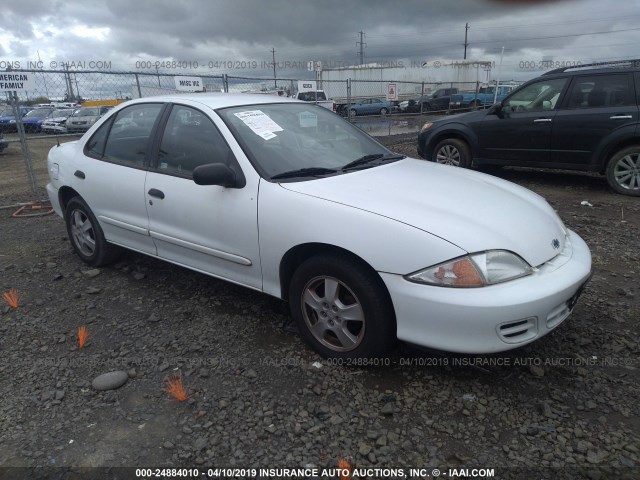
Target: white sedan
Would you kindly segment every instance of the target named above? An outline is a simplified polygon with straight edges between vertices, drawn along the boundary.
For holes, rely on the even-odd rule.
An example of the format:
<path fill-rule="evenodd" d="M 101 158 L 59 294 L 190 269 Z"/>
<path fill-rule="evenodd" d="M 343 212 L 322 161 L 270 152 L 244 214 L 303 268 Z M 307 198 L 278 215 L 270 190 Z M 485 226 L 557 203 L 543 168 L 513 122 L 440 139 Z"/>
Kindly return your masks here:
<path fill-rule="evenodd" d="M 462 170 L 394 154 L 358 129 L 328 110 L 303 102 L 267 96 L 219 94 L 190 94 L 140 99 L 122 104 L 96 123 L 80 140 L 52 148 L 48 157 L 49 176 L 48 193 L 57 214 L 64 218 L 74 250 L 85 263 L 98 267 L 114 260 L 122 247 L 140 252 L 286 300 L 304 338 L 324 357 L 361 358 L 385 355 L 398 339 L 434 349 L 468 353 L 498 352 L 522 346 L 548 333 L 567 318 L 591 273 L 590 249 L 576 233 L 568 230 L 544 198 L 516 185 L 478 172 Z"/>

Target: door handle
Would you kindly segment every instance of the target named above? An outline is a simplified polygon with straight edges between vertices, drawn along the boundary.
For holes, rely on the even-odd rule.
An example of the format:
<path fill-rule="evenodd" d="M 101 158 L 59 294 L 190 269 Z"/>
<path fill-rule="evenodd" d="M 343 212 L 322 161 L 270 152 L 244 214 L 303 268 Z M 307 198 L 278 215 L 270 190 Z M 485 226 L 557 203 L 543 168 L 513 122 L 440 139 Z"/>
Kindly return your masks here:
<path fill-rule="evenodd" d="M 610 117 L 610 119 L 632 119 L 633 117 L 634 116 L 630 115 L 626 114 L 628 115 L 615 115 Z"/>
<path fill-rule="evenodd" d="M 540 119 L 536 119 L 535 118 L 534 123 L 548 122 L 552 122 L 552 119 L 548 118 L 538 118 Z"/>
<path fill-rule="evenodd" d="M 165 194 L 161 191 L 157 189 L 153 188 L 148 191 L 149 196 L 156 197 L 156 198 L 163 199 L 165 198 Z"/>
<path fill-rule="evenodd" d="M 76 170 L 73 175 L 81 179 L 85 179 L 85 173 L 79 170 Z"/>

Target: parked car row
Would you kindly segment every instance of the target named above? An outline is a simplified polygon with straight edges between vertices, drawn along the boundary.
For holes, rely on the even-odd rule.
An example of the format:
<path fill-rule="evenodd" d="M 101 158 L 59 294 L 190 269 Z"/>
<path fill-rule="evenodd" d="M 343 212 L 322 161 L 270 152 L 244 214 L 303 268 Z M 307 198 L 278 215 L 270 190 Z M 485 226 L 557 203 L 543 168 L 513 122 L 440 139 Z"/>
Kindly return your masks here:
<path fill-rule="evenodd" d="M 113 107 L 109 105 L 75 108 L 59 108 L 48 106 L 27 107 L 23 106 L 18 107 L 26 133 L 55 133 L 59 134 L 70 133 L 81 133 L 86 131 L 102 116 Z M 0 113 L 0 132 L 17 132 L 17 127 L 15 115 L 12 107 L 6 107 Z"/>

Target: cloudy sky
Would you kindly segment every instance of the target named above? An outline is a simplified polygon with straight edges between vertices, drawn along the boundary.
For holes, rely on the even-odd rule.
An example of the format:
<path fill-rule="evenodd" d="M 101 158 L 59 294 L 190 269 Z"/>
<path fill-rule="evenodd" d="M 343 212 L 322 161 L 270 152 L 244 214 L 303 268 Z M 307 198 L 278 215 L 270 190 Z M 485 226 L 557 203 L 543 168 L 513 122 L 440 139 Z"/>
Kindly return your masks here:
<path fill-rule="evenodd" d="M 321 60 L 326 67 L 358 64 L 358 32 L 364 31 L 364 57 L 366 63 L 402 62 L 406 66 L 442 59 L 459 60 L 463 58 L 465 23 L 469 22 L 467 59 L 499 62 L 501 50 L 505 48 L 501 77 L 524 80 L 538 75 L 528 67 L 547 59 L 556 62 L 585 62 L 638 57 L 636 48 L 640 34 L 640 0 L 568 0 L 551 2 L 492 0 L 298 0 L 81 0 L 22 0 L 3 3 L 0 19 L 0 69 L 14 61 L 23 66 L 40 58 L 45 69 L 58 66 L 64 61 L 107 62 L 111 70 L 128 71 L 151 65 L 154 70 L 157 61 L 198 62 L 199 73 L 269 76 L 273 47 L 280 77 L 309 78 L 312 74 L 305 69 L 307 60 Z M 159 71 L 173 71 L 160 66 Z"/>

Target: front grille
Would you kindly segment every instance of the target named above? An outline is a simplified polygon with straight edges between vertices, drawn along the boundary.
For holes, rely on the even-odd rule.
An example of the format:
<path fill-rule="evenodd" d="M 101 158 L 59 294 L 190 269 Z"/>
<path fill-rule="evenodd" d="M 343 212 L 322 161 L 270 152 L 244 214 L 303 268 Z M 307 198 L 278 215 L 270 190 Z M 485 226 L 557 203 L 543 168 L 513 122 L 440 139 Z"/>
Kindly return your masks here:
<path fill-rule="evenodd" d="M 537 317 L 529 317 L 529 318 L 503 323 L 497 327 L 497 333 L 504 342 L 514 344 L 523 342 L 531 339 L 537 337 Z"/>

